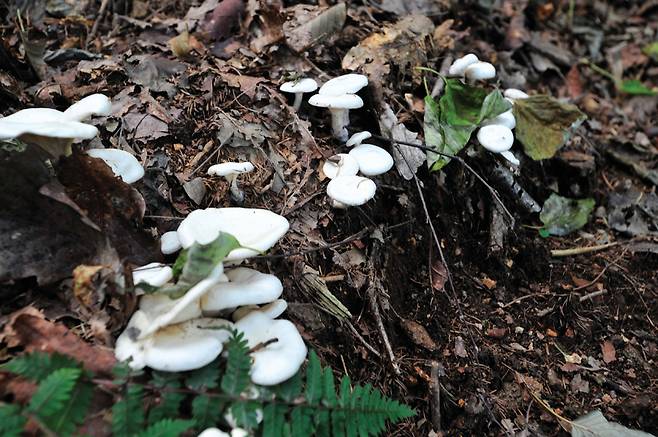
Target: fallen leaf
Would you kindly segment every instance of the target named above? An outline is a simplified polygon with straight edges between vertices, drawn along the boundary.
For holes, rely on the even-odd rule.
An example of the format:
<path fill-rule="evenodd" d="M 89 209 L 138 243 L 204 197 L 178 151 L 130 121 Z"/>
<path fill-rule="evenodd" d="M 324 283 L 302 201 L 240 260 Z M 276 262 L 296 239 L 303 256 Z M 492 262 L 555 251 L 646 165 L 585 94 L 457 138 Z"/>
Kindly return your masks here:
<path fill-rule="evenodd" d="M 468 356 L 467 352 L 465 348 L 463 339 L 461 336 L 457 336 L 456 338 L 455 336 L 454 347 L 454 351 L 455 355 L 461 358 L 465 358 Z"/>
<path fill-rule="evenodd" d="M 421 149 L 406 145 L 400 144 L 396 144 L 391 147 L 396 167 L 400 175 L 406 180 L 411 180 L 419 167 L 425 162 L 425 154 Z M 379 117 L 379 124 L 382 134 L 396 140 L 414 144 L 422 145 L 417 133 L 408 130 L 404 124 L 400 123 L 391 108 L 387 103 L 382 103 L 382 111 Z"/>
<path fill-rule="evenodd" d="M 245 9 L 245 5 L 244 0 L 222 0 L 214 9 L 209 19 L 204 25 L 204 31 L 208 33 L 213 40 L 217 40 L 225 38 L 230 35 L 232 31 L 239 23 L 240 18 Z"/>
<path fill-rule="evenodd" d="M 570 383 L 571 391 L 575 393 L 589 393 L 590 390 L 588 381 L 583 380 L 580 374 L 576 374 Z"/>
<path fill-rule="evenodd" d="M 22 346 L 26 352 L 37 351 L 51 353 L 57 353 L 71 357 L 82 363 L 87 370 L 102 374 L 110 374 L 116 362 L 112 349 L 101 346 L 92 346 L 84 341 L 62 324 L 51 322 L 40 316 L 20 311 L 11 315 L 3 333 L 4 339 L 11 347 Z"/>
<path fill-rule="evenodd" d="M 486 334 L 489 337 L 500 339 L 505 337 L 507 332 L 507 328 L 503 328 L 493 327 L 495 328 L 491 328 L 487 329 Z"/>
<path fill-rule="evenodd" d="M 603 361 L 607 364 L 616 361 L 616 350 L 613 343 L 607 340 L 601 344 L 601 348 L 603 357 Z"/>
<path fill-rule="evenodd" d="M 435 351 L 439 348 L 427 331 L 425 327 L 418 323 L 412 320 L 406 319 L 401 319 L 400 323 L 402 327 L 416 345 L 421 346 L 431 351 Z"/>
<path fill-rule="evenodd" d="M 596 410 L 571 422 L 571 437 L 655 437 L 651 434 L 627 428 L 620 424 L 607 421 L 600 410 Z"/>
<path fill-rule="evenodd" d="M 549 96 L 532 96 L 526 99 L 516 100 L 513 106 L 513 112 L 516 119 L 516 137 L 523 145 L 525 153 L 534 160 L 550 159 L 569 139 L 571 131 L 577 127 L 587 117 L 577 107 L 571 104 L 562 103 Z"/>
<path fill-rule="evenodd" d="M 543 229 L 551 235 L 563 236 L 581 228 L 587 224 L 590 215 L 595 205 L 594 199 L 571 199 L 560 196 L 553 192 L 550 197 L 545 202 L 540 213 L 540 219 L 544 225 Z"/>
<path fill-rule="evenodd" d="M 334 6 L 327 9 L 306 5 L 299 5 L 291 8 L 295 15 L 295 20 L 284 22 L 283 29 L 287 45 L 296 52 L 301 53 L 309 48 L 318 44 L 331 35 L 339 32 L 343 27 L 347 16 L 345 3 L 339 3 Z"/>
<path fill-rule="evenodd" d="M 437 258 L 432 265 L 431 278 L 432 288 L 437 291 L 443 291 L 448 278 L 448 273 L 445 265 Z"/>

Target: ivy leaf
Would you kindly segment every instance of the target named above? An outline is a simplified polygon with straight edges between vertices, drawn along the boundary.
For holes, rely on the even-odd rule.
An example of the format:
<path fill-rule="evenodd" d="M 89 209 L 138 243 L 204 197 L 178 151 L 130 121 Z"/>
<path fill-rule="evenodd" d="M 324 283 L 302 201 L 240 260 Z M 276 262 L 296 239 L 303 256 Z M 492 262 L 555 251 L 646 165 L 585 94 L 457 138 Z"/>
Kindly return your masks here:
<path fill-rule="evenodd" d="M 594 199 L 585 199 L 579 200 L 566 198 L 554 193 L 545 201 L 540 215 L 540 219 L 544 224 L 544 229 L 552 235 L 563 236 L 581 228 L 588 222 L 589 216 L 595 205 Z"/>
<path fill-rule="evenodd" d="M 473 132 L 483 120 L 494 117 L 508 110 L 511 106 L 503 97 L 499 90 L 495 90 L 488 94 L 484 88 L 476 87 L 464 83 L 457 79 L 447 79 L 444 94 L 437 103 L 430 95 L 425 97 L 424 134 L 426 144 L 441 153 L 453 156 L 463 149 L 468 142 Z M 433 171 L 441 169 L 449 162 L 448 158 L 440 156 L 435 153 L 427 152 L 427 158 L 428 164 Z"/>
<path fill-rule="evenodd" d="M 177 298 L 181 296 L 200 281 L 209 276 L 219 263 L 223 261 L 232 250 L 242 247 L 236 238 L 227 233 L 220 232 L 217 238 L 212 242 L 206 245 L 196 243 L 187 250 L 182 252 L 174 266 L 174 270 L 180 272 L 176 285 L 162 287 L 158 289 L 158 293 L 162 293 L 169 294 L 171 298 Z"/>
<path fill-rule="evenodd" d="M 525 153 L 534 160 L 539 160 L 551 158 L 565 144 L 569 137 L 572 129 L 578 126 L 587 117 L 575 105 L 563 103 L 549 96 L 533 96 L 528 98 L 516 100 L 513 108 L 513 112 L 516 119 L 516 137 L 523 145 Z"/>

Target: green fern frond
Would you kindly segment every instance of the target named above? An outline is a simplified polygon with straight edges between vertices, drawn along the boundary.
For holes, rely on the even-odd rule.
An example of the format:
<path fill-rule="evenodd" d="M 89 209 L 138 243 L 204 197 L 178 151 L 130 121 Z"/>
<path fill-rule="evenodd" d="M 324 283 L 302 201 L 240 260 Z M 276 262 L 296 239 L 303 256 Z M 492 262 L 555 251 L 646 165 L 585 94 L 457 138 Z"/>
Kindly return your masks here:
<path fill-rule="evenodd" d="M 62 413 L 71 397 L 71 394 L 81 374 L 81 369 L 75 368 L 63 368 L 54 371 L 49 375 L 40 383 L 27 408 L 28 411 L 43 420 Z"/>
<path fill-rule="evenodd" d="M 270 403 L 263 408 L 263 423 L 268 424 L 263 427 L 262 437 L 277 437 L 285 435 L 284 430 L 287 422 L 286 416 L 288 412 L 288 407 L 285 405 Z"/>
<path fill-rule="evenodd" d="M 303 381 L 302 372 L 298 372 L 292 377 L 284 382 L 272 387 L 273 391 L 277 397 L 287 402 L 293 402 L 296 398 L 300 396 L 303 386 Z"/>
<path fill-rule="evenodd" d="M 249 386 L 250 382 L 249 372 L 251 367 L 251 359 L 249 356 L 249 350 L 248 343 L 243 333 L 233 329 L 231 336 L 226 345 L 225 349 L 228 354 L 226 369 L 221 381 L 221 388 L 225 394 L 234 396 L 238 396 Z"/>
<path fill-rule="evenodd" d="M 136 435 L 136 437 L 177 437 L 195 425 L 194 421 L 190 420 L 170 419 L 164 419 L 152 425 L 142 432 Z"/>
<path fill-rule="evenodd" d="M 201 391 L 208 389 L 213 389 L 219 387 L 219 378 L 221 374 L 219 367 L 220 360 L 217 359 L 205 366 L 187 373 L 185 380 L 185 385 L 189 388 L 194 390 Z"/>
<path fill-rule="evenodd" d="M 306 402 L 311 405 L 317 405 L 322 397 L 322 376 L 323 372 L 320 361 L 315 351 L 310 351 L 308 365 L 306 371 L 306 385 L 305 394 Z"/>
<path fill-rule="evenodd" d="M 7 363 L 0 366 L 1 369 L 16 374 L 33 381 L 40 382 L 56 370 L 63 368 L 74 368 L 79 367 L 79 363 L 69 357 L 58 354 L 50 354 L 42 352 L 33 352 L 15 358 Z"/>
<path fill-rule="evenodd" d="M 230 413 L 238 427 L 249 429 L 254 428 L 258 426 L 258 411 L 262 409 L 262 403 L 255 401 L 239 401 L 231 404 L 229 409 Z"/>
<path fill-rule="evenodd" d="M 142 428 L 144 423 L 143 392 L 142 386 L 135 384 L 130 384 L 126 387 L 123 399 L 119 400 L 112 408 L 112 426 L 113 434 L 117 436 L 128 436 L 139 432 Z"/>
<path fill-rule="evenodd" d="M 0 434 L 4 437 L 20 437 L 27 420 L 21 413 L 20 409 L 17 405 L 7 404 L 0 404 Z"/>
<path fill-rule="evenodd" d="M 164 419 L 168 418 L 177 417 L 179 414 L 178 410 L 185 396 L 181 393 L 173 391 L 162 391 L 158 400 L 158 403 L 149 410 L 148 419 L 148 424 L 154 424 Z M 177 388 L 178 384 L 173 384 L 166 387 L 170 388 Z"/>
<path fill-rule="evenodd" d="M 215 426 L 219 423 L 224 403 L 221 399 L 202 394 L 196 396 L 192 402 L 192 417 L 194 420 L 198 429 L 203 429 Z"/>
<path fill-rule="evenodd" d="M 55 415 L 42 419 L 43 423 L 52 431 L 57 435 L 72 435 L 78 425 L 83 423 L 91 401 L 93 389 L 92 385 L 82 381 L 78 381 L 62 409 L 58 411 Z"/>

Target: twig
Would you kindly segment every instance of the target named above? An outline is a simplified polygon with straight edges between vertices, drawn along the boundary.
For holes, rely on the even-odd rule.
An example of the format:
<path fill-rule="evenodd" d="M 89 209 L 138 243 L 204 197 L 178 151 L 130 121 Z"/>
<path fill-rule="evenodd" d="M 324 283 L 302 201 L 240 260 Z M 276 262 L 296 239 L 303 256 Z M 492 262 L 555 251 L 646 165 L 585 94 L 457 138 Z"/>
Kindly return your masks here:
<path fill-rule="evenodd" d="M 367 291 L 369 304 L 377 325 L 392 366 L 396 374 L 400 375 L 401 371 L 398 365 L 385 329 L 379 308 L 376 295 L 376 287 L 371 284 Z"/>
<path fill-rule="evenodd" d="M 371 352 L 379 358 L 381 358 L 381 354 L 363 338 L 350 321 L 346 321 L 346 324 L 351 331 L 364 346 Z"/>
<path fill-rule="evenodd" d="M 441 389 L 440 380 L 439 363 L 434 360 L 431 364 L 431 381 L 430 385 L 432 401 L 431 406 L 431 418 L 433 429 L 437 434 L 441 434 L 441 413 L 440 409 L 441 405 Z"/>
<path fill-rule="evenodd" d="M 591 299 L 598 296 L 605 294 L 608 292 L 606 289 L 602 289 L 604 290 L 600 290 L 593 292 L 589 293 L 579 298 L 579 302 L 582 302 L 586 300 Z"/>
<path fill-rule="evenodd" d="M 98 14 L 90 32 L 87 37 L 85 44 L 85 47 L 87 47 L 96 34 L 98 27 L 100 23 L 103 19 L 108 5 L 110 0 L 102 0 L 101 5 L 98 11 Z"/>
<path fill-rule="evenodd" d="M 551 256 L 556 257 L 565 257 L 572 256 L 600 251 L 608 249 L 619 245 L 619 242 L 612 242 L 612 243 L 590 246 L 578 247 L 567 249 L 561 249 L 551 250 Z"/>

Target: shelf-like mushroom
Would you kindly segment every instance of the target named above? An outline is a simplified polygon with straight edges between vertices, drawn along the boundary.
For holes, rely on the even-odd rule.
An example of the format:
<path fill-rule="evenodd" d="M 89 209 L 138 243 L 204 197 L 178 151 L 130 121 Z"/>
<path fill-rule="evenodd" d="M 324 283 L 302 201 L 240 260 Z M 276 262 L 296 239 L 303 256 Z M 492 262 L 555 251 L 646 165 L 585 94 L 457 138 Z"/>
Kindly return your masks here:
<path fill-rule="evenodd" d="M 144 169 L 137 159 L 130 153 L 116 148 L 100 149 L 96 148 L 87 150 L 86 152 L 89 156 L 103 160 L 112 170 L 114 174 L 122 179 L 126 183 L 131 184 L 141 179 L 145 173 Z"/>

